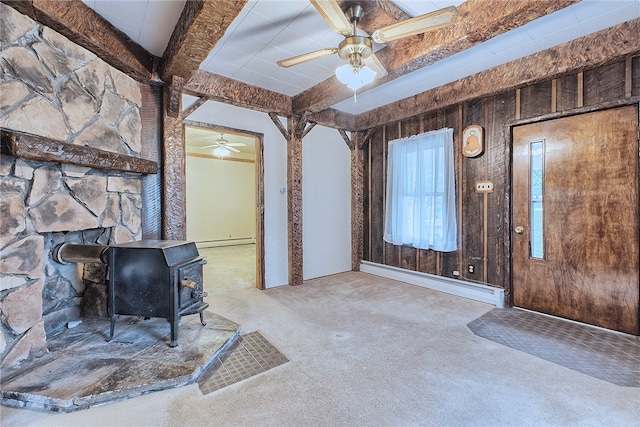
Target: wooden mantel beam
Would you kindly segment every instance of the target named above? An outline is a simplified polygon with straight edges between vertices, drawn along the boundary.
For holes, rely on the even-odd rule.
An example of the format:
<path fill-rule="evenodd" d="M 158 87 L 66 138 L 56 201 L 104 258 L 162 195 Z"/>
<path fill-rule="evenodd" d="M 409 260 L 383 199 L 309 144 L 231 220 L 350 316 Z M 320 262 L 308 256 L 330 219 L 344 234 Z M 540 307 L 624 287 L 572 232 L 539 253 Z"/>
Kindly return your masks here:
<path fill-rule="evenodd" d="M 75 43 L 89 50 L 97 55 L 107 63 L 137 80 L 145 83 L 160 84 L 155 71 L 159 58 L 152 55 L 79 0 L 67 0 L 63 1 L 49 0 L 3 0 L 3 2 L 21 13 L 62 34 Z"/>
<path fill-rule="evenodd" d="M 357 129 L 366 129 L 401 120 L 429 111 L 463 102 L 467 100 L 495 95 L 498 91 L 503 92 L 561 77 L 627 59 L 640 54 L 640 18 L 635 19 L 601 31 L 513 61 L 419 94 L 364 113 L 357 117 Z"/>
<path fill-rule="evenodd" d="M 189 80 L 217 43 L 221 39 L 231 23 L 238 15 L 248 0 L 219 0 L 215 1 L 197 0 L 191 0 L 186 2 L 185 6 L 173 32 L 163 56 L 160 71 L 160 75 L 164 81 L 169 81 L 172 76 L 176 75 Z"/>
<path fill-rule="evenodd" d="M 460 52 L 543 16 L 578 2 L 580 0 L 526 0 L 490 2 L 486 0 L 469 0 L 457 7 L 460 15 L 456 23 L 447 28 L 419 36 L 410 37 L 397 41 L 392 48 L 382 48 L 376 55 L 388 72 L 388 75 L 359 90 L 363 92 L 373 88 Z M 352 96 L 354 93 L 333 76 L 328 79 L 305 91 L 293 98 L 293 114 L 299 114 L 304 111 L 320 111 L 345 100 Z"/>

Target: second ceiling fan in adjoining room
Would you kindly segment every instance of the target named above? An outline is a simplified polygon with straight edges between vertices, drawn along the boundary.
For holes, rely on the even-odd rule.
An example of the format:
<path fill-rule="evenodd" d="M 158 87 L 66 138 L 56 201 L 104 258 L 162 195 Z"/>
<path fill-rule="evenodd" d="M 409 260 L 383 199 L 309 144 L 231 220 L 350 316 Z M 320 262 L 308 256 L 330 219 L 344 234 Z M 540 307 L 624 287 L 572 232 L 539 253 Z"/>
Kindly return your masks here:
<path fill-rule="evenodd" d="M 238 153 L 241 151 L 234 147 L 246 146 L 246 144 L 241 142 L 232 143 L 225 139 L 221 132 L 220 138 L 216 140 L 213 144 L 201 147 L 202 149 L 217 147 L 212 151 L 215 155 L 220 157 L 224 157 L 229 155 L 231 151 Z"/>

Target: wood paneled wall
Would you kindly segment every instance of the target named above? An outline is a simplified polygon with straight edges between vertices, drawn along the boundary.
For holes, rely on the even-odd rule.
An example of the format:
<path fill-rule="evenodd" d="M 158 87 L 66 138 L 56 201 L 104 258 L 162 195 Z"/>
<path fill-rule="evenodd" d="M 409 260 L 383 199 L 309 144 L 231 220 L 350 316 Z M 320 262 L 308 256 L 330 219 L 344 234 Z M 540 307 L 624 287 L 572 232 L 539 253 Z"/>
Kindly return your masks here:
<path fill-rule="evenodd" d="M 510 125 L 526 119 L 533 120 L 595 108 L 605 108 L 614 103 L 629 101 L 640 95 L 640 56 L 624 61 L 515 90 L 487 98 L 476 99 L 377 127 L 365 150 L 364 191 L 364 260 L 421 272 L 451 277 L 458 270 L 462 279 L 490 284 L 510 291 L 510 242 L 511 148 Z M 385 199 L 387 142 L 396 139 L 444 127 L 454 128 L 454 133 L 459 250 L 454 252 L 442 253 L 392 245 L 383 241 Z M 476 158 L 466 158 L 461 155 L 461 135 L 464 128 L 472 124 L 481 125 L 485 131 L 485 146 L 483 154 Z M 494 192 L 487 196 L 486 209 L 483 195 L 475 192 L 475 182 L 489 180 L 494 183 Z M 474 266 L 474 273 L 470 274 L 467 268 L 470 264 Z"/>

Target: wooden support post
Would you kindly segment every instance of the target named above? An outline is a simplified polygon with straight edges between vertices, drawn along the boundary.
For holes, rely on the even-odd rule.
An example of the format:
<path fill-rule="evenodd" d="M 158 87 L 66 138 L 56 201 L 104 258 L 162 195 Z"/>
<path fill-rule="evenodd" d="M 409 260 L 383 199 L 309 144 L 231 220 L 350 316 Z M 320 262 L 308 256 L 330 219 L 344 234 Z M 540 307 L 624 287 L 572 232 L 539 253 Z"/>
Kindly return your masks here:
<path fill-rule="evenodd" d="M 288 251 L 289 285 L 295 286 L 303 284 L 303 217 L 302 206 L 303 202 L 302 187 L 302 135 L 306 123 L 301 123 L 305 119 L 293 116 L 288 118 L 287 122 L 288 126 L 287 157 L 288 207 Z"/>
<path fill-rule="evenodd" d="M 162 166 L 163 172 L 163 189 L 162 200 L 164 214 L 162 224 L 162 238 L 170 240 L 186 240 L 186 174 L 184 136 L 184 130 L 182 120 L 181 96 L 176 97 L 177 87 L 181 89 L 184 85 L 184 78 L 173 76 L 171 85 L 164 87 L 163 130 L 163 141 L 164 145 Z M 174 109 L 179 113 L 175 116 L 171 116 L 170 109 Z"/>

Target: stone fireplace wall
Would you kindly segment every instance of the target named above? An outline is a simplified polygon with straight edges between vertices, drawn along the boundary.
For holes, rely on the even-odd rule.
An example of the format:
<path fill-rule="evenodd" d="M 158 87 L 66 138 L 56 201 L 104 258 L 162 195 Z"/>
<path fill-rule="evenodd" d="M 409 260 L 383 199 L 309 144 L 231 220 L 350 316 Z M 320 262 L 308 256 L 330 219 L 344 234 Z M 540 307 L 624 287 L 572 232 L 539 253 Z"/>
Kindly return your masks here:
<path fill-rule="evenodd" d="M 90 244 L 112 244 L 141 239 L 141 198 L 142 176 L 56 163 L 42 163 L 1 155 L 0 165 L 0 351 L 4 367 L 47 351 L 46 336 L 60 331 L 70 322 L 81 318 L 84 298 L 90 295 L 93 300 L 103 301 L 105 268 L 102 264 L 61 265 L 52 259 L 52 251 L 57 245 L 67 241 Z M 60 141 L 138 157 L 141 150 L 140 84 L 61 35 L 0 3 L 0 127 L 41 136 Z M 89 314 L 104 314 L 102 309 L 92 308 Z"/>

